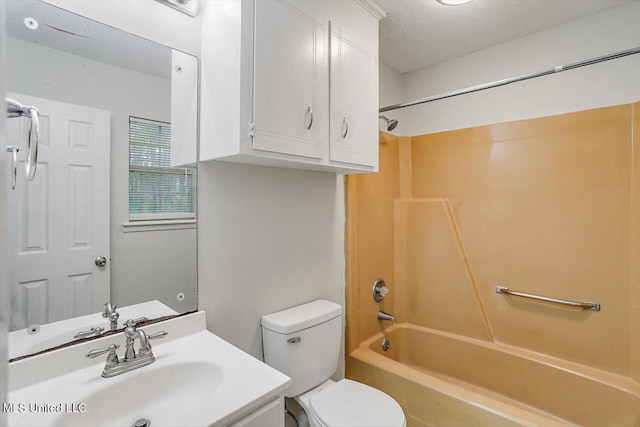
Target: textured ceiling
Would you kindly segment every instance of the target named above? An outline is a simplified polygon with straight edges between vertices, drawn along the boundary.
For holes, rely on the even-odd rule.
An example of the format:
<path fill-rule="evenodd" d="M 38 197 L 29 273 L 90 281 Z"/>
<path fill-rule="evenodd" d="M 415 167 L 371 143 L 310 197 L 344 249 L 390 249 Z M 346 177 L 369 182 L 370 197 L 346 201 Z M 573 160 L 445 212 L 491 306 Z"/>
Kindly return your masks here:
<path fill-rule="evenodd" d="M 456 6 L 443 6 L 435 0 L 375 0 L 388 14 L 380 23 L 380 60 L 399 72 L 405 73 L 502 43 L 594 14 L 635 0 L 474 0 L 467 4 Z"/>

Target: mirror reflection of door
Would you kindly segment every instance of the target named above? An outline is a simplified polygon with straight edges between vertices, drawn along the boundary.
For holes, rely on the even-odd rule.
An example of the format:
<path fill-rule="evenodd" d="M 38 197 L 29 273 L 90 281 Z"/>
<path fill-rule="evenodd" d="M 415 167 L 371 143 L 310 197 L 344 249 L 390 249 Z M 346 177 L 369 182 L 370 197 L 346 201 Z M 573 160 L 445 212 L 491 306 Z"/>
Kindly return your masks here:
<path fill-rule="evenodd" d="M 17 225 L 9 228 L 10 266 L 9 273 L 12 286 L 12 314 L 10 328 L 14 330 L 100 311 L 103 304 L 110 299 L 109 175 L 110 112 L 93 108 L 10 92 L 9 96 L 25 104 L 38 106 L 41 116 L 41 142 L 38 155 L 37 175 L 33 181 L 26 181 L 23 173 L 18 175 L 19 182 L 16 190 L 9 193 L 9 223 Z M 26 141 L 27 121 L 20 119 L 7 120 L 9 141 Z M 106 257 L 107 263 L 101 267 L 95 262 L 97 257 Z M 18 154 L 23 167 L 25 150 L 23 146 Z"/>
<path fill-rule="evenodd" d="M 17 358 L 71 342 L 93 331 L 96 338 L 113 325 L 101 315 L 106 302 L 116 305 L 120 317 L 117 327 L 121 328 L 126 320 L 143 317 L 155 319 L 195 310 L 197 302 L 196 225 L 196 171 L 198 58 L 94 21 L 39 0 L 1 1 L 7 13 L 7 87 L 11 94 L 1 94 L 38 108 L 42 114 L 43 142 L 35 182 L 24 181 L 24 164 L 10 204 L 13 210 L 7 228 L 12 231 L 12 315 L 8 358 Z M 132 117 L 165 124 L 171 138 L 155 140 L 146 133 L 141 141 L 147 151 L 161 154 L 135 162 L 136 138 L 130 127 Z M 7 120 L 16 136 L 14 145 L 22 146 L 18 156 L 24 158 L 26 118 Z M 191 170 L 181 178 L 171 168 L 178 166 Z M 94 264 L 97 257 L 106 258 L 104 268 Z M 106 124 L 101 124 L 100 112 L 106 113 Z M 188 209 L 177 201 L 189 200 Z M 182 207 L 177 210 L 167 209 L 171 205 Z"/>

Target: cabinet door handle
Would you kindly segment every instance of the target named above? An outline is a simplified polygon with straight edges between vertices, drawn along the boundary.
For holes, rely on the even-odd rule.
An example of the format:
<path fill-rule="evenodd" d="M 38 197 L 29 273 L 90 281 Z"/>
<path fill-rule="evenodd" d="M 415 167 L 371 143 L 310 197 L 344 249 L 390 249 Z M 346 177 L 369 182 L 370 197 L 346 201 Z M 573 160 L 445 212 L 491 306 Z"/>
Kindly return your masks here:
<path fill-rule="evenodd" d="M 305 114 L 305 122 L 308 115 L 310 118 L 308 125 L 306 125 L 307 130 L 310 130 L 313 124 L 313 112 L 311 106 L 308 106 L 308 107 Z"/>
<path fill-rule="evenodd" d="M 11 190 L 15 190 L 16 185 L 17 173 L 17 165 L 18 161 L 17 157 L 17 153 L 20 149 L 16 146 L 7 146 L 7 152 L 13 153 L 12 154 L 11 167 L 10 171 L 11 181 Z"/>
<path fill-rule="evenodd" d="M 342 128 L 342 137 L 345 138 L 347 136 L 349 129 L 348 121 L 347 121 L 346 117 L 343 117 Z"/>

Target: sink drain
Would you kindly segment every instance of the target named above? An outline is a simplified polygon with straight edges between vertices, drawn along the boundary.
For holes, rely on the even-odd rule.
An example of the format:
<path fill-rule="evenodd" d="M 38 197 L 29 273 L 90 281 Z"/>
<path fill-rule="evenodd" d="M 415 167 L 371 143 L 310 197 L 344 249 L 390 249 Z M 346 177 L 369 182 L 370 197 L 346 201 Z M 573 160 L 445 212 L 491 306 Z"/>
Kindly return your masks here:
<path fill-rule="evenodd" d="M 151 424 L 150 420 L 146 419 L 143 418 L 143 419 L 136 420 L 132 426 L 133 427 L 150 427 L 151 425 Z"/>
<path fill-rule="evenodd" d="M 382 344 L 382 348 L 384 352 L 388 351 L 391 347 L 390 341 L 386 338 L 384 338 Z"/>

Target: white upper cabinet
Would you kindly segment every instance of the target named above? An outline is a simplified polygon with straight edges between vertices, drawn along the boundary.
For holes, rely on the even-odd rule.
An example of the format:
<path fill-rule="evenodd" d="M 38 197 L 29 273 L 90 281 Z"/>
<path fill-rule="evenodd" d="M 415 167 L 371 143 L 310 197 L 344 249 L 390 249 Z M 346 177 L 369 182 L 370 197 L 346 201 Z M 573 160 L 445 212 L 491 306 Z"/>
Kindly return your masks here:
<path fill-rule="evenodd" d="M 375 167 L 378 163 L 378 68 L 376 55 L 368 52 L 351 38 L 348 31 L 333 20 L 330 24 L 331 37 L 330 42 L 330 79 L 331 83 L 330 102 L 330 160 L 333 161 Z M 377 141 L 373 145 L 370 141 Z"/>
<path fill-rule="evenodd" d="M 327 102 L 328 98 L 328 87 L 325 40 L 326 36 L 325 26 L 315 21 L 314 8 L 309 15 L 287 2 L 275 0 L 258 0 L 255 5 L 255 40 L 253 134 L 253 149 L 321 159 L 325 155 L 328 132 Z"/>
<path fill-rule="evenodd" d="M 385 14 L 376 5 L 366 0 L 325 1 L 321 0 L 220 0 L 203 3 L 202 20 L 200 150 L 200 161 L 219 160 L 343 173 L 376 172 L 378 167 L 378 21 Z"/>

